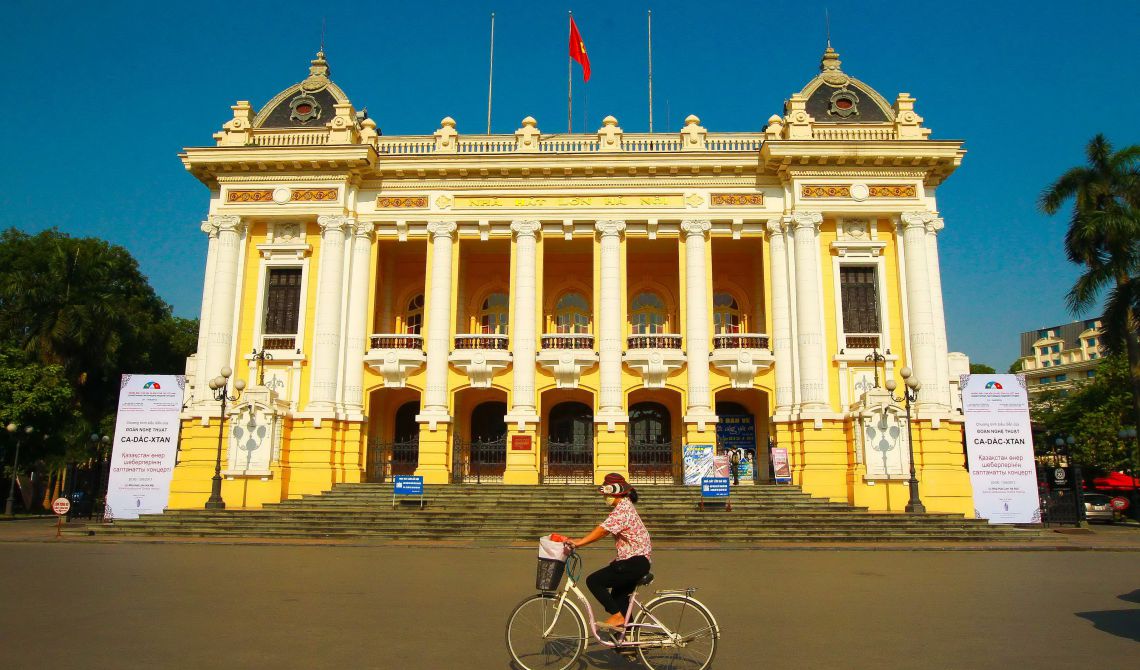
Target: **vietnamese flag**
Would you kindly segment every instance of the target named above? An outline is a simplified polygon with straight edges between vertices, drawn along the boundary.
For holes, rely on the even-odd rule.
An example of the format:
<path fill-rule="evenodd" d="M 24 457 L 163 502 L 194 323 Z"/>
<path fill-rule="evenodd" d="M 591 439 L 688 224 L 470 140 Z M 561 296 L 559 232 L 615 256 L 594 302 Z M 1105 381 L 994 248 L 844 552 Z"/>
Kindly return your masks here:
<path fill-rule="evenodd" d="M 586 50 L 585 46 L 577 27 L 571 16 L 570 21 L 569 54 L 570 58 L 578 62 L 583 67 L 583 77 L 584 81 L 588 82 L 591 72 L 589 59 Z"/>

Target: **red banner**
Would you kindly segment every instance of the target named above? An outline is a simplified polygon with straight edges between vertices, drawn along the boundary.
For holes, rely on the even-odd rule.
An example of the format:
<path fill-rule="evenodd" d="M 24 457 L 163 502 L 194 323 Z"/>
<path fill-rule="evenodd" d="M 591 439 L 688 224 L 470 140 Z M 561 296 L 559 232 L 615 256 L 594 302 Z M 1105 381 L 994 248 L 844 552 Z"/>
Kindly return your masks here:
<path fill-rule="evenodd" d="M 583 80 L 588 81 L 590 77 L 591 69 L 585 46 L 577 27 L 571 16 L 570 23 L 569 52 L 570 57 L 581 65 L 583 69 Z"/>

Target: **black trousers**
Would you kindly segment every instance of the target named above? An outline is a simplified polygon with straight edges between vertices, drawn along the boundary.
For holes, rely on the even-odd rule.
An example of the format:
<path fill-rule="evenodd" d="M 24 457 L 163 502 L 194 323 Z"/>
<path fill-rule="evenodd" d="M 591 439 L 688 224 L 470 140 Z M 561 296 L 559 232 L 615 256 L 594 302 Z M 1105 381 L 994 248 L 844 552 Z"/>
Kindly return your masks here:
<path fill-rule="evenodd" d="M 620 613 L 624 614 L 628 611 L 630 596 L 636 588 L 637 582 L 650 571 L 650 560 L 644 556 L 635 556 L 628 559 L 615 561 L 589 575 L 586 581 L 589 590 L 609 614 Z"/>

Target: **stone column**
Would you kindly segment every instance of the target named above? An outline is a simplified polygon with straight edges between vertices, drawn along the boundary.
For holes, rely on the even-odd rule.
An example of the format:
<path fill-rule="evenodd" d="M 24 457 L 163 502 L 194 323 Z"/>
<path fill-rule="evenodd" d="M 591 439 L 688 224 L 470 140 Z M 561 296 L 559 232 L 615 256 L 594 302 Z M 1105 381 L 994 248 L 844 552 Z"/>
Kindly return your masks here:
<path fill-rule="evenodd" d="M 506 421 L 513 423 L 538 423 L 538 417 L 536 409 L 535 390 L 537 295 L 536 257 L 537 237 L 541 222 L 530 220 L 517 220 L 512 222 L 511 228 L 515 235 L 514 319 L 513 328 L 513 383 L 512 406 Z"/>
<path fill-rule="evenodd" d="M 218 225 L 210 219 L 201 223 L 201 230 L 208 235 L 208 248 L 201 305 L 200 327 L 195 359 L 195 372 L 194 385 L 195 389 L 194 402 L 198 404 L 213 400 L 208 388 L 209 381 L 213 376 L 207 371 L 206 362 L 209 337 L 209 326 L 212 296 L 217 262 L 219 230 Z"/>
<path fill-rule="evenodd" d="M 340 356 L 341 326 L 344 300 L 343 291 L 344 257 L 346 233 L 353 225 L 353 219 L 343 215 L 324 215 L 317 218 L 321 233 L 319 284 L 316 304 L 311 388 L 307 411 L 330 413 L 336 410 L 338 371 Z"/>
<path fill-rule="evenodd" d="M 347 413 L 357 415 L 363 413 L 364 403 L 362 386 L 364 371 L 363 357 L 368 347 L 369 334 L 367 320 L 374 224 L 358 222 L 354 228 L 349 290 L 349 304 L 346 327 L 345 348 L 344 406 Z"/>
<path fill-rule="evenodd" d="M 782 415 L 789 413 L 793 403 L 793 365 L 791 334 L 791 310 L 788 289 L 788 271 L 785 222 L 778 219 L 771 219 L 767 225 L 769 244 L 769 257 L 771 265 L 772 299 L 771 310 L 773 329 L 772 338 L 776 384 L 775 403 L 775 413 Z"/>
<path fill-rule="evenodd" d="M 426 364 L 426 376 L 425 389 L 417 421 L 429 424 L 432 431 L 437 423 L 447 423 L 451 420 L 448 411 L 448 359 L 450 350 L 452 302 L 452 262 L 454 237 L 457 227 L 454 221 L 438 221 L 427 224 L 432 240 L 432 258 L 430 286 L 427 301 L 428 318 L 425 342 Z"/>
<path fill-rule="evenodd" d="M 822 221 L 822 214 L 815 212 L 795 212 L 792 219 L 795 261 L 796 317 L 798 340 L 800 393 L 802 410 L 825 410 L 828 404 L 825 351 L 823 336 L 822 305 L 819 289 L 820 283 L 820 273 L 818 232 Z"/>
<path fill-rule="evenodd" d="M 596 228 L 600 235 L 600 276 L 599 335 L 599 374 L 600 378 L 599 411 L 595 421 L 610 424 L 616 422 L 623 423 L 627 421 L 622 394 L 622 317 L 621 308 L 624 283 L 621 273 L 621 239 L 626 223 L 620 220 L 596 221 Z"/>
<path fill-rule="evenodd" d="M 705 424 L 715 423 L 717 419 L 711 403 L 709 381 L 709 320 L 707 295 L 709 274 L 706 262 L 706 235 L 712 226 L 709 220 L 684 220 L 681 224 L 681 233 L 685 243 L 686 301 L 685 327 L 688 369 L 688 406 L 684 421 L 689 424 L 696 423 L 699 432 L 704 432 Z"/>
<path fill-rule="evenodd" d="M 916 405 L 920 410 L 933 408 L 937 401 L 937 372 L 935 330 L 928 261 L 927 232 L 926 226 L 932 223 L 935 217 L 930 211 L 904 212 L 900 217 L 905 256 L 904 260 L 906 283 L 908 322 L 910 337 L 908 359 L 916 379 L 922 384 Z"/>
<path fill-rule="evenodd" d="M 950 379 L 947 336 L 940 276 L 940 266 L 938 253 L 937 236 L 944 226 L 944 221 L 940 218 L 934 218 L 926 227 L 926 236 L 928 271 L 930 285 L 934 332 L 936 372 L 935 385 L 936 394 L 930 400 L 948 412 L 953 405 L 953 401 L 950 395 Z"/>
<path fill-rule="evenodd" d="M 216 250 L 216 259 L 212 274 L 208 281 L 212 284 L 205 360 L 198 362 L 203 366 L 206 382 L 219 374 L 222 367 L 230 365 L 232 349 L 237 287 L 241 264 L 241 241 L 246 227 L 239 216 L 229 215 L 211 216 L 209 222 L 217 229 Z"/>

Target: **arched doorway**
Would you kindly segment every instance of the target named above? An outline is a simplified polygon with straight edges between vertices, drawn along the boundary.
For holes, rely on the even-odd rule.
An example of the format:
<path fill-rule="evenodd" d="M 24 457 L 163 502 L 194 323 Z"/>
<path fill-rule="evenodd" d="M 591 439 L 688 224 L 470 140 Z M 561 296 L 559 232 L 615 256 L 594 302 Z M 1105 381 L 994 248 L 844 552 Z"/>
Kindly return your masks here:
<path fill-rule="evenodd" d="M 478 483 L 490 481 L 501 482 L 505 471 L 507 427 L 505 420 L 507 403 L 499 401 L 485 401 L 475 406 L 471 411 L 468 435 L 470 440 L 464 441 L 457 439 L 454 445 L 452 479 L 454 483 L 473 482 Z"/>
<path fill-rule="evenodd" d="M 755 417 L 748 409 L 739 403 L 728 401 L 715 402 L 715 410 L 718 420 L 716 427 L 716 454 L 725 456 L 732 450 L 738 450 L 740 457 L 737 474 L 740 481 L 751 482 L 757 478 L 757 455 Z"/>
<path fill-rule="evenodd" d="M 551 408 L 547 424 L 547 434 L 543 446 L 543 461 L 542 482 L 547 483 L 589 483 L 593 481 L 593 412 L 591 407 L 581 402 L 568 401 L 560 403 Z"/>
<path fill-rule="evenodd" d="M 419 407 L 419 393 L 413 389 L 407 388 L 392 389 L 382 388 L 372 390 L 369 395 L 368 424 L 368 448 L 366 482 L 388 482 L 393 475 L 406 475 L 413 474 L 418 465 L 419 449 L 419 426 L 415 420 Z"/>
<path fill-rule="evenodd" d="M 629 415 L 629 464 L 630 480 L 634 482 L 667 483 L 676 483 L 680 472 L 674 461 L 674 449 L 671 424 L 671 413 L 665 405 L 655 402 L 640 402 L 630 406 Z"/>
<path fill-rule="evenodd" d="M 418 466 L 419 436 L 419 424 L 415 421 L 420 408 L 418 401 L 406 402 L 398 408 L 394 420 L 394 438 L 392 443 L 389 461 L 389 475 L 412 475 Z"/>

